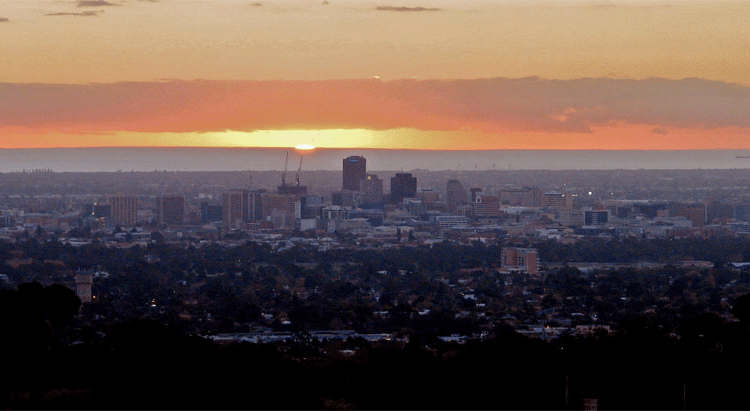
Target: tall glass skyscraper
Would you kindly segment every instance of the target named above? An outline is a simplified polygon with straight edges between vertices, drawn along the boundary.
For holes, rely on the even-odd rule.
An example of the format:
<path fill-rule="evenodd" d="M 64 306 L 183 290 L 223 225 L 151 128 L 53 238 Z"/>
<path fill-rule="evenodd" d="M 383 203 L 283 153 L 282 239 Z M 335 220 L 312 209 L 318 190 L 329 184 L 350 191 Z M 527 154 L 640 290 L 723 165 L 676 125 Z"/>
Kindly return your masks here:
<path fill-rule="evenodd" d="M 343 159 L 343 184 L 342 188 L 345 190 L 360 191 L 360 181 L 366 178 L 366 158 L 359 156 L 351 156 Z"/>

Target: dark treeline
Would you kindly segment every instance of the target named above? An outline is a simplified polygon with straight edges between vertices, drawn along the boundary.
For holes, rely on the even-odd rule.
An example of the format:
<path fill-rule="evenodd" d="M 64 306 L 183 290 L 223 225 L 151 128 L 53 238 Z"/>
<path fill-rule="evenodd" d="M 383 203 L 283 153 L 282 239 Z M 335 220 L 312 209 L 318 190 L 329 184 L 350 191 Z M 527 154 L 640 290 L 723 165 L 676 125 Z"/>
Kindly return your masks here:
<path fill-rule="evenodd" d="M 619 263 L 652 262 L 666 263 L 680 261 L 702 260 L 724 264 L 728 262 L 750 261 L 750 240 L 743 237 L 732 238 L 728 237 L 720 237 L 709 239 L 698 238 L 664 239 L 651 239 L 628 237 L 628 238 L 608 240 L 599 238 L 594 238 L 572 244 L 562 244 L 552 241 L 536 244 L 542 261 L 563 263 L 572 261 L 585 262 L 608 262 Z"/>
<path fill-rule="evenodd" d="M 651 311 L 665 328 L 676 329 L 681 318 L 708 310 L 725 315 L 736 297 L 750 291 L 750 277 L 746 270 L 731 269 L 723 262 L 743 260 L 729 257 L 743 254 L 748 246 L 747 240 L 690 240 L 654 241 L 651 248 L 645 240 L 610 241 L 594 240 L 572 247 L 546 243 L 539 245 L 540 253 L 557 252 L 560 264 L 569 261 L 601 261 L 596 252 L 614 255 L 622 243 L 630 243 L 635 252 L 614 262 L 634 262 L 638 250 L 660 249 L 680 260 L 699 259 L 706 253 L 715 264 L 711 270 L 667 265 L 660 268 L 605 270 L 584 273 L 572 267 L 563 266 L 537 278 L 516 274 L 501 274 L 492 269 L 499 266 L 501 245 L 439 243 L 431 247 L 408 247 L 380 250 L 343 249 L 320 252 L 310 247 L 295 247 L 283 252 L 273 252 L 269 245 L 250 243 L 235 248 L 213 245 L 184 247 L 157 242 L 145 247 L 109 248 L 95 244 L 75 248 L 55 242 L 40 242 L 33 238 L 16 244 L 0 244 L 0 272 L 9 279 L 0 288 L 36 281 L 45 284 L 58 283 L 73 287 L 75 270 L 101 270 L 107 274 L 96 278 L 92 292 L 98 298 L 86 308 L 110 323 L 148 316 L 190 333 L 239 332 L 258 320 L 263 312 L 292 320 L 292 326 L 271 325 L 278 330 L 328 329 L 352 328 L 358 332 L 394 332 L 404 329 L 424 329 L 440 335 L 479 333 L 499 318 L 511 314 L 519 323 L 548 323 L 551 313 L 566 316 L 579 312 L 614 326 L 635 314 Z M 456 315 L 466 311 L 485 313 L 483 318 Z M 372 315 L 375 311 L 389 313 L 385 318 Z M 464 298 L 468 292 L 477 300 Z"/>
<path fill-rule="evenodd" d="M 487 341 L 473 341 L 463 345 L 443 342 L 417 335 L 406 345 L 395 343 L 371 344 L 357 338 L 334 344 L 302 337 L 276 344 L 240 343 L 221 345 L 145 318 L 113 325 L 106 339 L 98 343 L 66 344 L 67 328 L 76 307 L 75 295 L 64 287 L 30 283 L 14 291 L 3 291 L 2 317 L 4 364 L 0 402 L 8 409 L 581 409 L 584 398 L 596 398 L 600 409 L 748 409 L 750 402 L 744 392 L 750 378 L 744 371 L 750 363 L 747 303 L 739 304 L 739 323 L 727 323 L 712 315 L 699 316 L 684 325 L 682 339 L 671 338 L 658 325 L 638 318 L 616 335 L 584 338 L 564 337 L 554 342 L 529 339 L 506 329 Z M 348 349 L 353 355 L 339 355 L 340 349 Z"/>
<path fill-rule="evenodd" d="M 600 409 L 749 409 L 750 401 L 744 394 L 750 379 L 743 371 L 750 363 L 750 273 L 728 267 L 726 261 L 743 261 L 749 245 L 744 239 L 678 240 L 589 240 L 570 247 L 549 243 L 538 244 L 543 262 L 590 261 L 628 262 L 650 260 L 651 253 L 668 255 L 663 262 L 697 259 L 715 262 L 714 267 L 701 269 L 671 265 L 655 268 L 584 272 L 567 265 L 538 277 L 495 273 L 502 245 L 440 243 L 433 246 L 384 249 L 340 249 L 321 252 L 302 246 L 276 253 L 266 244 L 182 246 L 156 242 L 144 247 L 109 248 L 96 244 L 78 247 L 31 238 L 12 244 L 0 243 L 0 271 L 9 281 L 0 281 L 0 348 L 5 356 L 0 384 L 0 406 L 17 409 L 581 409 L 585 398 L 597 398 Z M 515 327 L 530 324 L 554 326 L 575 312 L 589 323 L 612 325 L 612 332 L 577 338 L 571 333 L 550 341 L 523 337 Z M 292 333 L 295 337 L 277 344 L 218 344 L 202 336 L 227 332 L 245 332 L 255 325 Z M 341 342 L 311 340 L 308 330 L 349 329 L 365 333 L 395 333 L 409 340 L 371 343 L 357 337 Z M 82 305 L 72 290 L 75 269 L 101 270 L 107 274 L 94 279 L 96 301 Z M 486 334 L 463 344 L 442 341 L 438 336 Z M 464 298 L 469 289 L 477 300 Z"/>
<path fill-rule="evenodd" d="M 249 242 L 244 247 L 224 247 L 220 245 L 191 246 L 185 247 L 153 242 L 146 247 L 132 247 L 127 249 L 111 248 L 95 244 L 82 247 L 75 247 L 54 241 L 43 242 L 32 238 L 16 245 L 0 244 L 0 258 L 9 258 L 11 250 L 19 250 L 35 260 L 60 260 L 69 267 L 115 269 L 129 266 L 149 255 L 159 258 L 161 269 L 179 270 L 187 269 L 199 272 L 224 271 L 239 264 L 265 263 L 287 265 L 298 263 L 335 263 L 368 262 L 380 269 L 411 269 L 448 272 L 458 269 L 499 266 L 502 247 L 506 245 L 519 246 L 532 246 L 538 249 L 542 263 L 593 262 L 629 263 L 641 262 L 672 263 L 678 261 L 702 260 L 723 264 L 730 262 L 750 261 L 750 239 L 721 237 L 709 239 L 696 238 L 684 239 L 649 239 L 629 237 L 620 239 L 589 238 L 569 245 L 551 241 L 532 244 L 505 244 L 501 242 L 489 245 L 476 241 L 469 246 L 446 241 L 429 246 L 402 247 L 387 249 L 370 249 L 344 248 L 320 252 L 312 248 L 297 247 L 281 252 L 272 252 L 269 245 Z"/>

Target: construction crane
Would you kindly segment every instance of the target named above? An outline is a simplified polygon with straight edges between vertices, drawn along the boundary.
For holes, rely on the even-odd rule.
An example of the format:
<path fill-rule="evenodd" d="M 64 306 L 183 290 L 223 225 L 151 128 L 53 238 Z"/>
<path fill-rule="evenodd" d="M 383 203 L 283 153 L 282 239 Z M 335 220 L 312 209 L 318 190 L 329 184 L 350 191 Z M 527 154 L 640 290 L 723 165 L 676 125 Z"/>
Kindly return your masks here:
<path fill-rule="evenodd" d="M 278 187 L 278 194 L 290 194 L 298 196 L 303 196 L 307 194 L 307 186 L 300 186 L 300 178 L 302 163 L 302 156 L 300 159 L 299 166 L 296 175 L 295 184 L 291 186 L 286 186 L 286 175 L 288 168 L 288 152 L 287 150 L 285 165 L 284 170 L 282 174 L 282 185 Z"/>
<path fill-rule="evenodd" d="M 300 174 L 302 166 L 303 157 L 301 155 L 300 157 L 299 166 L 297 171 L 296 178 L 296 184 L 294 185 L 299 186 L 300 184 Z"/>
<path fill-rule="evenodd" d="M 285 179 L 288 165 L 288 150 L 286 153 L 286 157 L 284 169 L 282 175 L 282 184 L 280 188 L 279 186 L 279 193 L 285 193 L 287 192 Z"/>

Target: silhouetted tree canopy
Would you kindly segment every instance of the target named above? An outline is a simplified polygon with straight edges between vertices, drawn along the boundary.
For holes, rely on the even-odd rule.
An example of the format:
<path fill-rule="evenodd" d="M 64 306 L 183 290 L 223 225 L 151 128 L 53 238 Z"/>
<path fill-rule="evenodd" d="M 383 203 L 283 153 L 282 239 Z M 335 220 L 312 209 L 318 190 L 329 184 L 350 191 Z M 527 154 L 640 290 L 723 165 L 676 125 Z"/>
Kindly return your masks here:
<path fill-rule="evenodd" d="M 744 324 L 750 324 L 750 294 L 746 294 L 737 298 L 733 305 L 731 312 L 736 317 Z"/>
<path fill-rule="evenodd" d="M 49 384 L 49 373 L 53 365 L 53 357 L 59 343 L 55 331 L 66 325 L 69 320 L 77 313 L 81 303 L 73 291 L 57 283 L 46 287 L 37 282 L 20 284 L 17 290 L 0 290 L 0 329 L 2 333 L 0 340 L 0 350 L 3 354 L 2 374 L 0 372 L 0 401 L 6 401 L 8 392 L 41 389 Z"/>

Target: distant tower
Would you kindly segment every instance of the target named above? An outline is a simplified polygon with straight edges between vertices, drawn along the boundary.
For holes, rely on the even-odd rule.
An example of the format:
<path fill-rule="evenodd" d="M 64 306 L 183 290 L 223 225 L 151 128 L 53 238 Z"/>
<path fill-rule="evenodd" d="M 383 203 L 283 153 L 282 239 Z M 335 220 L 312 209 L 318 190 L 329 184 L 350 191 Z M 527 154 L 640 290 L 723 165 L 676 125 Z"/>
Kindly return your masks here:
<path fill-rule="evenodd" d="M 372 174 L 368 174 L 366 178 L 360 181 L 360 190 L 362 193 L 362 199 L 364 203 L 379 203 L 383 201 L 383 180 L 376 175 Z"/>
<path fill-rule="evenodd" d="M 291 221 L 298 216 L 298 210 L 301 205 L 300 197 L 292 194 L 281 194 L 265 193 L 261 195 L 261 206 L 263 219 L 273 215 L 273 213 L 286 215 L 288 220 Z"/>
<path fill-rule="evenodd" d="M 208 223 L 222 220 L 222 206 L 214 204 L 213 205 L 206 202 L 201 202 L 201 223 Z"/>
<path fill-rule="evenodd" d="M 565 192 L 551 191 L 549 192 L 543 192 L 541 199 L 541 206 L 547 208 L 557 208 L 569 210 L 573 208 L 573 197 L 571 192 Z"/>
<path fill-rule="evenodd" d="M 367 178 L 366 167 L 366 158 L 359 156 L 351 156 L 343 159 L 343 184 L 342 188 L 345 190 L 360 191 L 360 180 Z"/>
<path fill-rule="evenodd" d="M 185 197 L 180 195 L 162 195 L 157 198 L 157 220 L 160 224 L 171 225 L 182 224 L 184 221 Z"/>
<path fill-rule="evenodd" d="M 222 194 L 222 218 L 225 229 L 240 228 L 249 218 L 248 209 L 249 211 L 249 190 L 234 189 Z"/>
<path fill-rule="evenodd" d="M 446 190 L 447 192 L 447 205 L 449 210 L 455 211 L 457 207 L 466 204 L 467 200 L 467 193 L 465 189 L 461 183 L 457 179 L 452 179 L 447 182 Z"/>
<path fill-rule="evenodd" d="M 393 177 L 391 179 L 391 200 L 395 203 L 401 203 L 404 198 L 412 197 L 416 196 L 417 188 L 417 178 L 413 177 L 411 173 L 398 173 Z"/>
<path fill-rule="evenodd" d="M 135 225 L 137 221 L 137 197 L 128 195 L 113 195 L 109 197 L 110 213 L 113 225 Z"/>
<path fill-rule="evenodd" d="M 90 303 L 92 300 L 92 291 L 93 275 L 89 272 L 78 272 L 75 276 L 76 290 L 76 294 L 80 299 L 82 303 Z"/>
<path fill-rule="evenodd" d="M 706 208 L 698 206 L 691 206 L 680 209 L 676 214 L 677 216 L 681 216 L 685 217 L 692 222 L 692 227 L 700 227 L 704 225 L 706 221 Z"/>

